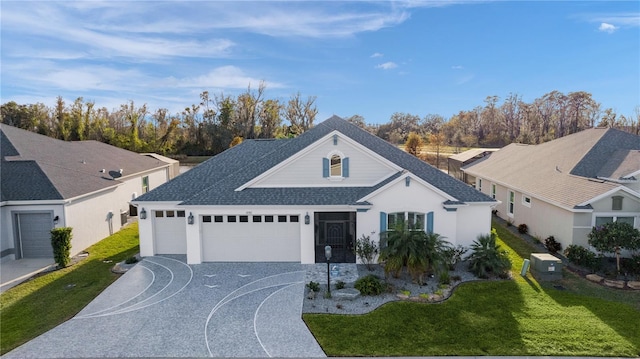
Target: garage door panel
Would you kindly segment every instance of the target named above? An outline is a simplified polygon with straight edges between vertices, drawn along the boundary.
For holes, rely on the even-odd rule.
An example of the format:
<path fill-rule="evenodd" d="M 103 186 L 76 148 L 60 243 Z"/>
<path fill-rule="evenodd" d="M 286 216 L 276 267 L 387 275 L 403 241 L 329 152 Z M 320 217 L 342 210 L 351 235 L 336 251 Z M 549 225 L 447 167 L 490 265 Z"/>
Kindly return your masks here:
<path fill-rule="evenodd" d="M 300 247 L 300 224 L 296 222 L 276 223 L 252 223 L 202 223 L 202 245 L 204 261 L 237 262 L 261 261 L 274 262 L 300 262 L 301 258 Z"/>
<path fill-rule="evenodd" d="M 155 254 L 186 254 L 186 229 L 185 218 L 179 217 L 168 218 L 155 218 L 154 228 L 155 250 Z"/>
<path fill-rule="evenodd" d="M 19 213 L 17 216 L 18 234 L 22 253 L 21 258 L 53 258 L 53 250 L 51 244 L 51 234 L 50 232 L 53 227 L 52 213 Z"/>

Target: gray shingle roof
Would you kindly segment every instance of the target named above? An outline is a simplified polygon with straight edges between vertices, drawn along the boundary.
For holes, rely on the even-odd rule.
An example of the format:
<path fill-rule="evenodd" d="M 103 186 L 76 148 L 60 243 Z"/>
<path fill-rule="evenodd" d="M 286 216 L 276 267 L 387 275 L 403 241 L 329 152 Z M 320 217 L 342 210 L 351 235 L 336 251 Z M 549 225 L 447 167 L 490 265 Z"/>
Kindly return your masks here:
<path fill-rule="evenodd" d="M 610 159 L 616 151 L 626 147 L 640 149 L 640 137 L 613 129 L 593 128 L 538 145 L 529 145 L 511 144 L 496 152 L 465 167 L 464 170 L 469 174 L 502 184 L 538 198 L 562 205 L 569 208 L 573 208 L 617 187 L 617 184 L 596 180 L 597 173 L 608 164 Z M 640 161 L 634 166 L 640 170 Z"/>
<path fill-rule="evenodd" d="M 616 150 L 602 168 L 598 171 L 597 176 L 599 178 L 606 178 L 616 180 L 635 179 L 632 174 L 640 171 L 640 150 Z"/>
<path fill-rule="evenodd" d="M 472 202 L 490 202 L 494 200 L 379 138 L 334 115 L 295 139 L 277 140 L 247 140 L 237 146 L 227 150 L 167 183 L 139 197 L 135 201 L 178 201 L 186 205 L 353 205 L 361 198 L 400 176 L 401 171 L 371 187 L 260 188 L 247 188 L 241 191 L 234 190 L 292 156 L 323 137 L 335 130 L 356 141 L 376 153 L 461 201 Z"/>
<path fill-rule="evenodd" d="M 2 124 L 0 128 L 0 160 L 1 193 L 2 201 L 35 200 L 51 200 L 68 199 L 117 185 L 120 181 L 110 176 L 109 172 L 116 173 L 123 168 L 122 180 L 128 176 L 167 166 L 167 164 L 156 159 L 95 141 L 86 141 L 66 142 Z M 106 173 L 100 173 L 103 168 Z"/>

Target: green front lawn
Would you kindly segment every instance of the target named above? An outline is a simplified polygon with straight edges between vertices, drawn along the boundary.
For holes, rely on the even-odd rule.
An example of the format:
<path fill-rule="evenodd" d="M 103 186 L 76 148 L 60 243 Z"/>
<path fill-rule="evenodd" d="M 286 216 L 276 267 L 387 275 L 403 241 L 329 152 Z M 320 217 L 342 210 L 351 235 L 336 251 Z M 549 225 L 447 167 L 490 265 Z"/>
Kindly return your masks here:
<path fill-rule="evenodd" d="M 640 352 L 640 293 L 601 288 L 569 273 L 560 283 L 539 283 L 528 274 L 524 279 L 518 274 L 524 258 L 528 258 L 533 248 L 507 230 L 494 223 L 502 240 L 500 244 L 508 249 L 513 263 L 514 280 L 473 282 L 460 285 L 449 300 L 441 304 L 425 304 L 406 302 L 390 303 L 368 314 L 357 316 L 314 314 L 305 314 L 303 318 L 328 356 L 427 356 L 456 355 L 473 356 L 482 355 L 509 356 L 513 355 L 576 356 L 616 356 L 637 357 Z M 552 286 L 562 284 L 567 290 L 558 290 Z"/>
<path fill-rule="evenodd" d="M 134 223 L 87 249 L 89 257 L 75 265 L 39 276 L 13 288 L 0 295 L 0 354 L 4 354 L 16 347 L 32 339 L 71 318 L 83 308 L 115 280 L 119 276 L 109 271 L 113 265 L 138 252 L 138 225 Z"/>

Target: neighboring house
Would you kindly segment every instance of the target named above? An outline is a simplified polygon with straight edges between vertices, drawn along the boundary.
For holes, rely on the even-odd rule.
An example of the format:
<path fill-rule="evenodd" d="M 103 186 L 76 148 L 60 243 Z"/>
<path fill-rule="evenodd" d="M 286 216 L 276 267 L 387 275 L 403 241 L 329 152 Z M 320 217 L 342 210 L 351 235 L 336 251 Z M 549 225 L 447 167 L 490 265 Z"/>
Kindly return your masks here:
<path fill-rule="evenodd" d="M 161 254 L 185 254 L 189 264 L 213 261 L 286 261 L 306 263 L 325 262 L 324 247 L 331 244 L 334 262 L 356 262 L 353 246 L 356 239 L 366 235 L 378 241 L 380 232 L 387 231 L 399 217 L 424 230 L 441 234 L 451 243 L 468 246 L 481 234 L 489 234 L 491 227 L 491 206 L 496 204 L 494 200 L 377 137 L 338 117 L 334 116 L 294 139 L 264 140 L 246 140 L 241 144 L 229 149 L 156 189 L 137 198 L 134 202 L 139 208 L 140 247 L 142 256 Z"/>
<path fill-rule="evenodd" d="M 475 148 L 450 156 L 447 160 L 447 170 L 448 174 L 470 185 L 475 185 L 475 178 L 468 178 L 467 174 L 461 169 L 465 166 L 475 161 L 491 154 L 491 153 L 500 149 L 494 148 Z"/>
<path fill-rule="evenodd" d="M 518 224 L 527 224 L 530 233 L 543 239 L 553 235 L 565 248 L 572 244 L 588 247 L 587 235 L 594 226 L 614 221 L 625 221 L 639 228 L 640 221 L 640 136 L 614 129 L 592 128 L 539 145 L 511 144 L 496 152 L 463 168 L 467 174 L 476 178 L 476 189 L 500 201 L 496 208 L 500 217 Z"/>
<path fill-rule="evenodd" d="M 26 258 L 53 258 L 50 236 L 50 230 L 54 227 L 72 227 L 72 256 L 121 228 L 127 222 L 128 214 L 135 215 L 135 206 L 130 214 L 130 200 L 168 181 L 178 170 L 178 162 L 163 157 L 142 155 L 95 141 L 65 142 L 6 125 L 0 125 L 0 252 L 2 260 Z"/>

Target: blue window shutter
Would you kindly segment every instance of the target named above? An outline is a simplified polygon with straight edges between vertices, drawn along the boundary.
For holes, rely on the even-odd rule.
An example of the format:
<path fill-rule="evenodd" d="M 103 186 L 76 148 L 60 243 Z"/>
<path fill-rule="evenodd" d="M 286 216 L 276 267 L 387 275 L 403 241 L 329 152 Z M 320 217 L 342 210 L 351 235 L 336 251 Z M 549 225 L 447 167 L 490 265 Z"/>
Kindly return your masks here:
<path fill-rule="evenodd" d="M 426 229 L 429 234 L 433 233 L 434 217 L 434 212 L 428 212 L 426 215 Z"/>
<path fill-rule="evenodd" d="M 383 212 L 380 212 L 380 233 L 387 231 L 387 213 Z"/>
<path fill-rule="evenodd" d="M 345 158 L 343 159 L 342 160 L 342 176 L 346 178 L 347 177 L 349 177 L 349 158 Z"/>
<path fill-rule="evenodd" d="M 329 169 L 330 163 L 328 158 L 323 158 L 323 177 L 325 178 L 329 177 Z"/>

